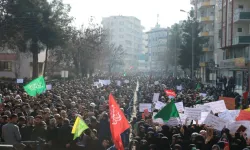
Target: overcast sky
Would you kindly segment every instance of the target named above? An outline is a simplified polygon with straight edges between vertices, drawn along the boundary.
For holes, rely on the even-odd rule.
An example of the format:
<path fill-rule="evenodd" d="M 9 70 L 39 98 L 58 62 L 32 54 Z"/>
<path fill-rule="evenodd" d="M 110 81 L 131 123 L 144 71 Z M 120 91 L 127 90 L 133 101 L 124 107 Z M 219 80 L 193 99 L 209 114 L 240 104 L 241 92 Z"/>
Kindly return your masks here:
<path fill-rule="evenodd" d="M 65 4 L 70 4 L 72 8 L 71 13 L 70 13 L 75 19 L 74 25 L 78 27 L 82 24 L 87 25 L 90 16 L 94 16 L 97 23 L 101 23 L 102 17 L 115 16 L 115 15 L 130 16 L 134 16 L 141 20 L 142 25 L 145 27 L 145 31 L 149 30 L 150 28 L 154 27 L 157 21 L 157 14 L 159 14 L 159 22 L 162 27 L 168 27 L 175 23 L 176 23 L 183 19 L 187 18 L 187 14 L 179 11 L 182 9 L 188 11 L 191 9 L 190 0 L 63 0 Z"/>

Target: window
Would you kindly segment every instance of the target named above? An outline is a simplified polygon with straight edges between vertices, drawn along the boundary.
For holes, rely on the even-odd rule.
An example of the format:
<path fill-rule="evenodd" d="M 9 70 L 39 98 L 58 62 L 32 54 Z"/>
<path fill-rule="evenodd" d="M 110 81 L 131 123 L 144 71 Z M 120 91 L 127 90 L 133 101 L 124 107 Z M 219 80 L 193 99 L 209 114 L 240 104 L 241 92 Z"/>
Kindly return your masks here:
<path fill-rule="evenodd" d="M 242 28 L 238 28 L 237 32 L 238 30 L 238 32 L 242 32 Z"/>
<path fill-rule="evenodd" d="M 12 71 L 12 62 L 8 61 L 0 61 L 0 71 Z"/>
<path fill-rule="evenodd" d="M 243 9 L 244 9 L 244 6 L 243 5 L 239 5 L 238 8 Z"/>

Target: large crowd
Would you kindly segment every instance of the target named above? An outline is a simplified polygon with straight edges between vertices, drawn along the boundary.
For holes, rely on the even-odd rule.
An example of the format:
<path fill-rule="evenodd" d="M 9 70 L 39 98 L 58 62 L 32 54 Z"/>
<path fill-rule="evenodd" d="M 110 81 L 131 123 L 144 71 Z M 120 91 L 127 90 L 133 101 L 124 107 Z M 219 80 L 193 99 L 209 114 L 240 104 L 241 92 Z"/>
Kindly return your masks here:
<path fill-rule="evenodd" d="M 218 100 L 220 95 L 231 97 L 236 97 L 240 94 L 233 92 L 232 88 L 211 87 L 201 84 L 199 79 L 192 80 L 187 78 L 159 77 L 134 75 L 128 76 L 117 76 L 97 75 L 93 77 L 71 80 L 51 82 L 52 88 L 37 96 L 31 97 L 24 91 L 23 86 L 11 83 L 5 84 L 1 83 L 0 98 L 0 111 L 1 117 L 0 124 L 1 130 L 0 139 L 2 143 L 13 145 L 18 149 L 36 149 L 37 144 L 32 144 L 32 141 L 39 141 L 39 146 L 44 149 L 53 150 L 79 150 L 116 150 L 111 138 L 109 119 L 108 97 L 111 92 L 131 125 L 131 128 L 121 134 L 124 149 L 135 150 L 218 150 L 226 149 L 235 150 L 247 150 L 249 145 L 248 140 L 243 132 L 237 132 L 233 134 L 226 127 L 219 131 L 203 124 L 193 121 L 186 121 L 174 126 L 163 124 L 155 123 L 152 114 L 160 110 L 154 109 L 145 116 L 139 110 L 139 103 L 152 103 L 153 93 L 159 93 L 159 101 L 168 104 L 171 100 L 163 90 L 170 89 L 176 92 L 175 102 L 183 102 L 184 107 L 195 107 L 195 105 L 206 103 Z M 89 129 L 85 130 L 83 134 L 78 138 L 73 141 L 72 126 L 79 115 L 88 125 Z M 109 84 L 98 86 L 94 84 L 100 80 L 112 81 Z M 199 93 L 206 93 L 206 97 L 199 96 Z M 137 109 L 134 113 L 133 107 L 134 102 Z M 182 90 L 175 88 L 181 85 Z M 137 85 L 139 87 L 136 91 Z"/>

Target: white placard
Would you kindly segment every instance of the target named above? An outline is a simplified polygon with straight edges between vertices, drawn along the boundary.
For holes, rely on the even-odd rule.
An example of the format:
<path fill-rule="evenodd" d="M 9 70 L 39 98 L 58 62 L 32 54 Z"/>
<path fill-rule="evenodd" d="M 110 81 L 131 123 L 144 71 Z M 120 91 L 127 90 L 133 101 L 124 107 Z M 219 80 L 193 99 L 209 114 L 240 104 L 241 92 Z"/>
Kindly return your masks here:
<path fill-rule="evenodd" d="M 217 113 L 226 111 L 227 110 L 224 100 L 221 100 L 217 101 L 203 104 L 205 105 L 209 105 L 211 108 L 213 112 L 213 113 Z"/>
<path fill-rule="evenodd" d="M 100 82 L 94 82 L 94 86 L 96 86 L 97 87 L 99 83 Z"/>
<path fill-rule="evenodd" d="M 183 112 L 184 110 L 183 102 L 179 102 L 175 103 L 176 109 L 177 107 L 178 112 Z"/>
<path fill-rule="evenodd" d="M 51 84 L 47 84 L 49 85 L 46 85 L 46 90 L 51 90 L 52 89 L 52 85 Z"/>
<path fill-rule="evenodd" d="M 154 119 L 154 117 L 157 113 L 158 112 L 153 112 L 152 119 L 153 123 L 158 123 L 162 125 L 164 124 L 164 121 L 160 118 Z"/>
<path fill-rule="evenodd" d="M 208 95 L 205 93 L 199 93 L 199 96 L 206 97 Z"/>
<path fill-rule="evenodd" d="M 117 85 L 117 86 L 121 86 L 121 81 L 119 80 L 116 81 Z"/>
<path fill-rule="evenodd" d="M 103 85 L 110 85 L 111 81 L 109 80 L 100 80 L 99 78 L 99 83 L 101 83 Z"/>
<path fill-rule="evenodd" d="M 181 86 L 177 86 L 176 89 L 180 91 L 182 90 L 182 86 L 180 85 Z"/>
<path fill-rule="evenodd" d="M 241 125 L 245 126 L 247 129 L 250 129 L 250 121 L 235 121 L 237 122 L 233 122 L 227 125 L 229 126 L 227 127 L 230 131 L 231 134 L 234 134 Z"/>
<path fill-rule="evenodd" d="M 184 125 L 186 121 L 186 117 L 187 118 L 185 114 L 179 113 L 179 115 L 181 120 L 181 124 Z"/>
<path fill-rule="evenodd" d="M 224 120 L 229 122 L 230 123 L 235 121 L 235 119 L 233 119 L 229 111 L 228 112 L 227 110 L 223 112 L 218 114 L 218 117 Z"/>
<path fill-rule="evenodd" d="M 151 107 L 152 109 L 152 104 L 150 103 L 139 103 L 139 112 L 144 112 L 144 110 L 148 109 L 149 112 L 152 112 Z"/>
<path fill-rule="evenodd" d="M 24 81 L 24 79 L 17 79 L 16 83 L 23 83 Z"/>
<path fill-rule="evenodd" d="M 155 103 L 159 100 L 160 93 L 154 93 L 153 97 L 152 102 Z"/>
<path fill-rule="evenodd" d="M 228 123 L 226 123 L 228 122 L 220 118 L 209 113 L 207 117 L 203 123 L 206 124 L 206 125 L 211 127 L 215 129 L 220 131 L 225 127 L 226 127 Z"/>
<path fill-rule="evenodd" d="M 238 116 L 240 112 L 240 110 L 228 110 L 233 119 L 236 119 Z"/>
<path fill-rule="evenodd" d="M 155 109 L 158 109 L 159 110 L 166 106 L 166 104 L 160 101 L 157 101 L 155 104 Z"/>
<path fill-rule="evenodd" d="M 180 122 L 179 118 L 170 118 L 166 123 L 166 125 L 171 126 L 177 126 L 181 123 Z"/>
<path fill-rule="evenodd" d="M 124 83 L 127 83 L 125 84 L 129 83 L 129 80 L 124 80 Z"/>
<path fill-rule="evenodd" d="M 200 120 L 201 118 L 201 109 L 197 108 L 192 108 L 186 107 L 185 110 L 184 114 L 185 114 L 188 119 L 193 120 Z"/>
<path fill-rule="evenodd" d="M 68 78 L 68 71 L 61 71 L 61 77 L 64 78 Z"/>
<path fill-rule="evenodd" d="M 203 124 L 203 123 L 207 117 L 209 113 L 210 112 L 201 112 L 201 118 L 202 119 L 198 120 L 198 124 Z"/>
<path fill-rule="evenodd" d="M 200 108 L 202 112 L 211 112 L 211 110 L 212 110 L 210 105 L 201 105 L 197 104 L 196 107 L 196 108 Z"/>
<path fill-rule="evenodd" d="M 97 86 L 97 88 L 99 88 L 103 87 L 103 84 L 102 83 L 98 83 Z"/>

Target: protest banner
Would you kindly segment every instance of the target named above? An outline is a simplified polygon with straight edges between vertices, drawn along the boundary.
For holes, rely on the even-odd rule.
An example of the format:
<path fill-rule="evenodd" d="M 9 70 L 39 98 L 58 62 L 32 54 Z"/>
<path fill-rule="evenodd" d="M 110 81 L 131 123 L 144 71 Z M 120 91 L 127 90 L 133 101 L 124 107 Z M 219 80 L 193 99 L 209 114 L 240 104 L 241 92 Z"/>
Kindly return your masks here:
<path fill-rule="evenodd" d="M 193 120 L 200 120 L 201 118 L 201 109 L 197 108 L 192 108 L 186 107 L 184 113 L 188 119 Z"/>
<path fill-rule="evenodd" d="M 128 84 L 129 82 L 129 80 L 124 80 L 124 83 Z"/>
<path fill-rule="evenodd" d="M 152 101 L 154 103 L 156 103 L 159 99 L 160 93 L 154 93 L 154 95 Z"/>
<path fill-rule="evenodd" d="M 206 125 L 211 127 L 215 129 L 220 131 L 225 127 L 226 127 L 228 123 L 226 123 L 228 122 L 216 116 L 213 116 L 215 115 L 209 113 L 207 117 L 206 118 L 203 123 L 206 124 Z"/>
<path fill-rule="evenodd" d="M 201 109 L 202 112 L 210 112 L 211 110 L 211 106 L 209 105 L 201 105 L 197 104 L 196 107 L 197 108 Z"/>
<path fill-rule="evenodd" d="M 166 125 L 171 126 L 178 126 L 180 123 L 180 119 L 178 118 L 171 118 L 168 120 L 169 121 L 165 123 Z"/>
<path fill-rule="evenodd" d="M 152 112 L 152 108 L 151 110 L 152 104 L 150 103 L 139 103 L 139 112 L 144 112 L 145 109 L 148 109 L 148 112 Z"/>
<path fill-rule="evenodd" d="M 119 80 L 116 81 L 117 86 L 121 86 L 121 81 Z"/>
<path fill-rule="evenodd" d="M 234 134 L 241 125 L 245 126 L 246 128 L 250 129 L 250 121 L 235 121 L 237 122 L 233 122 L 227 125 L 229 126 L 227 127 L 230 131 L 231 134 Z"/>
<path fill-rule="evenodd" d="M 240 110 L 228 110 L 228 111 L 234 120 L 236 119 L 236 118 L 239 114 Z"/>
<path fill-rule="evenodd" d="M 235 103 L 235 99 L 234 98 L 226 97 L 219 97 L 220 100 L 224 100 L 225 104 L 227 109 L 232 110 L 234 110 L 236 105 Z"/>
<path fill-rule="evenodd" d="M 109 80 L 100 80 L 99 78 L 99 83 L 101 83 L 103 85 L 110 85 L 111 83 L 111 81 Z"/>
<path fill-rule="evenodd" d="M 46 86 L 46 90 L 52 90 L 52 85 L 51 84 L 47 84 Z"/>
<path fill-rule="evenodd" d="M 217 113 L 226 111 L 227 109 L 225 105 L 225 104 L 224 100 L 221 100 L 217 101 L 203 104 L 205 105 L 209 105 L 210 106 L 213 113 Z"/>
<path fill-rule="evenodd" d="M 183 112 L 184 110 L 183 102 L 179 102 L 175 103 L 176 109 L 177 107 L 178 112 Z"/>
<path fill-rule="evenodd" d="M 205 93 L 199 93 L 199 96 L 206 97 L 208 95 Z"/>
<path fill-rule="evenodd" d="M 172 98 L 176 97 L 176 93 L 172 90 L 165 90 L 166 95 L 170 97 L 174 97 Z"/>

